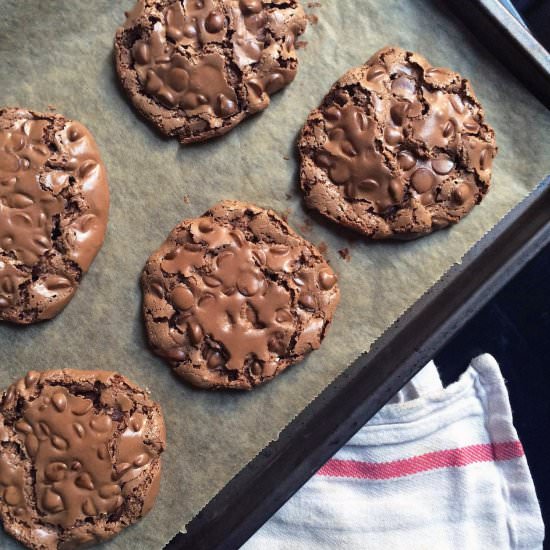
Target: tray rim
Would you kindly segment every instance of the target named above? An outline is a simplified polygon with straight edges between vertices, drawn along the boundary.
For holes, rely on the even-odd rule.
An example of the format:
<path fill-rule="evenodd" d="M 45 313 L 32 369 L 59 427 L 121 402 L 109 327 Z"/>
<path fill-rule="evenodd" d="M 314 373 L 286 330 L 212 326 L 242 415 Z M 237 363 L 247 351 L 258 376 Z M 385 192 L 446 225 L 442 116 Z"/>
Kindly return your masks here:
<path fill-rule="evenodd" d="M 545 48 L 531 33 L 528 28 L 518 21 L 499 0 L 434 0 L 444 9 L 450 8 L 457 17 L 464 23 L 477 31 L 476 38 L 515 76 L 546 108 L 550 109 L 550 54 Z"/>
<path fill-rule="evenodd" d="M 281 432 L 280 438 L 269 445 L 231 480 L 187 526 L 187 532 L 178 534 L 165 546 L 166 550 L 238 548 L 270 517 L 350 438 L 409 380 L 432 358 L 443 345 L 541 250 L 550 243 L 550 174 L 520 203 L 468 251 L 461 263 L 454 266 L 391 327 L 373 346 L 369 352 L 361 355 Z M 484 32 L 476 34 L 487 49 L 509 69 L 545 107 L 550 108 L 550 55 L 530 33 L 498 0 L 436 0 L 444 10 L 450 10 L 465 23 Z M 454 311 L 437 320 L 435 330 L 427 330 L 432 323 L 424 324 L 423 336 L 405 346 L 397 346 L 399 337 L 439 299 L 449 293 L 483 257 L 487 259 L 482 283 L 476 288 L 471 288 L 462 302 L 458 299 Z M 331 422 L 316 423 L 315 419 L 321 412 L 334 407 L 333 403 L 345 392 L 347 407 Z M 370 376 L 368 385 L 359 383 L 361 373 L 375 369 L 379 362 L 387 367 Z M 388 374 L 388 364 L 393 366 Z"/>

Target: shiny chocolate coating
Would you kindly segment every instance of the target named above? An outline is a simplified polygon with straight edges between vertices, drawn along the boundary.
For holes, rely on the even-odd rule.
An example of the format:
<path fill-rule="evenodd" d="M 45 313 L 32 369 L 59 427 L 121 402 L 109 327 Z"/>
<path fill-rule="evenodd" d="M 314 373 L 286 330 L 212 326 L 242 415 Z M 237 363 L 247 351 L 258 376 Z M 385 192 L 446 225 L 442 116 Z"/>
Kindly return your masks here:
<path fill-rule="evenodd" d="M 106 173 L 96 145 L 89 131 L 79 123 L 55 114 L 42 114 L 20 109 L 0 109 L 0 320 L 26 324 L 51 318 L 61 311 L 73 296 L 83 273 L 87 271 L 103 242 L 108 217 L 109 195 Z"/>
<path fill-rule="evenodd" d="M 337 277 L 316 248 L 299 236 L 275 213 L 252 205 L 233 201 L 225 201 L 213 207 L 200 218 L 183 221 L 173 230 L 164 244 L 148 259 L 142 278 L 145 323 L 150 343 L 156 353 L 168 360 L 176 373 L 191 384 L 203 388 L 250 389 L 272 378 L 320 346 L 339 300 Z"/>
<path fill-rule="evenodd" d="M 149 511 L 153 505 L 158 491 L 161 468 L 160 456 L 165 446 L 166 434 L 160 407 L 142 390 L 118 374 L 101 371 L 60 370 L 40 373 L 32 371 L 9 387 L 2 395 L 0 401 L 0 516 L 6 531 L 31 549 L 52 550 L 88 546 L 110 539 L 126 526 L 135 522 Z"/>
<path fill-rule="evenodd" d="M 268 107 L 271 95 L 282 89 L 294 79 L 297 69 L 296 38 L 304 32 L 307 20 L 298 0 L 264 2 L 256 0 L 139 0 L 132 11 L 128 13 L 126 23 L 118 29 L 115 40 L 115 55 L 117 70 L 123 86 L 138 110 L 163 133 L 175 137 L 182 143 L 202 141 L 227 132 L 248 116 Z"/>
<path fill-rule="evenodd" d="M 334 85 L 319 107 L 311 113 L 303 129 L 299 142 L 301 161 L 301 182 L 307 205 L 333 220 L 372 238 L 415 238 L 457 222 L 480 202 L 489 189 L 492 163 L 497 151 L 494 132 L 485 122 L 483 110 L 468 81 L 451 70 L 433 67 L 420 55 L 393 46 L 378 51 L 365 65 L 349 71 Z"/>

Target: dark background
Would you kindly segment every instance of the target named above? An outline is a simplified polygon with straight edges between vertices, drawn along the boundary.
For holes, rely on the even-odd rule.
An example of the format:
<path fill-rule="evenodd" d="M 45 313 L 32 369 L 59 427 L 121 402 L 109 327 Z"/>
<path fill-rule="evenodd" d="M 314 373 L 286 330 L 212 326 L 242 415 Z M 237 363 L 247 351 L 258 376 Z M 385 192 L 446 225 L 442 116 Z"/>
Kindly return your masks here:
<path fill-rule="evenodd" d="M 532 32 L 543 45 L 550 51 L 550 0 L 511 0 Z"/>
<path fill-rule="evenodd" d="M 507 384 L 516 427 L 525 450 L 540 502 L 546 528 L 550 531 L 550 447 L 548 440 L 550 425 L 550 245 L 524 268 L 516 278 L 511 282 L 469 322 L 435 359 L 445 384 L 455 381 L 465 369 L 471 359 L 484 352 L 491 353 L 498 361 Z M 550 51 L 550 0 L 512 0 L 525 22 L 541 43 Z M 550 548 L 550 539 L 544 546 Z"/>

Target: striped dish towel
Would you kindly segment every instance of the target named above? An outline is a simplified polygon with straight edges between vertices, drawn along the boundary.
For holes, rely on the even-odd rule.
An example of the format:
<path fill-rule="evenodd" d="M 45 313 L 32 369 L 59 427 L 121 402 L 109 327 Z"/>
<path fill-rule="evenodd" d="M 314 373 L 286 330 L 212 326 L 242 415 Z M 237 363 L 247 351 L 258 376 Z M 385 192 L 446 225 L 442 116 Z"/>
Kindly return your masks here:
<path fill-rule="evenodd" d="M 458 382 L 444 389 L 433 361 L 426 367 L 343 448 L 272 518 L 243 546 L 244 550 L 311 550 L 339 548 L 369 550 L 474 550 L 541 549 L 543 544 L 544 527 L 534 487 L 522 447 L 513 424 L 507 391 L 497 362 L 488 354 L 474 360 Z"/>

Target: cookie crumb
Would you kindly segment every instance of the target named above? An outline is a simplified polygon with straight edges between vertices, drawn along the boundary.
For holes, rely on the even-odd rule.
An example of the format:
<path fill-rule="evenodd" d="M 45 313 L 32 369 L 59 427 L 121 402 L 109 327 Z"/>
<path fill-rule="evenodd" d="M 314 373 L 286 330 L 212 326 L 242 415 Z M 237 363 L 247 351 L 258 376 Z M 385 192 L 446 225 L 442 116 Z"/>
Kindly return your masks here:
<path fill-rule="evenodd" d="M 307 13 L 306 18 L 310 23 L 314 25 L 318 24 L 319 19 L 317 15 L 313 14 L 308 14 Z"/>
<path fill-rule="evenodd" d="M 338 250 L 338 254 L 339 254 L 341 258 L 347 262 L 350 262 L 351 258 L 351 254 L 349 249 L 346 246 L 345 248 Z"/>
<path fill-rule="evenodd" d="M 304 233 L 309 233 L 312 231 L 313 225 L 311 220 L 307 219 L 306 219 L 303 224 L 302 224 L 298 226 L 301 232 Z"/>

